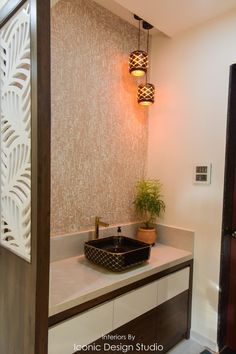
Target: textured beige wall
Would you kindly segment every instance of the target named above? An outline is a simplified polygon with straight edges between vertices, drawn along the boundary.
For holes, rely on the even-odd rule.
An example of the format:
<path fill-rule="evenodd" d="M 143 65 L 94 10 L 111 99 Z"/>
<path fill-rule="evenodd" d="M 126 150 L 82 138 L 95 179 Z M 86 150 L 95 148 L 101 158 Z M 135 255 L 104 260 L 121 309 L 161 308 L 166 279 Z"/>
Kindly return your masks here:
<path fill-rule="evenodd" d="M 103 216 L 105 220 L 111 224 L 128 222 L 136 219 L 133 209 L 132 202 L 134 187 L 137 180 L 145 175 L 147 151 L 147 109 L 139 106 L 136 101 L 137 80 L 128 73 L 128 54 L 137 47 L 137 29 L 132 26 L 90 0 L 61 0 L 52 9 L 52 166 L 51 235 L 76 232 L 83 229 L 89 228 L 93 225 L 95 215 Z"/>

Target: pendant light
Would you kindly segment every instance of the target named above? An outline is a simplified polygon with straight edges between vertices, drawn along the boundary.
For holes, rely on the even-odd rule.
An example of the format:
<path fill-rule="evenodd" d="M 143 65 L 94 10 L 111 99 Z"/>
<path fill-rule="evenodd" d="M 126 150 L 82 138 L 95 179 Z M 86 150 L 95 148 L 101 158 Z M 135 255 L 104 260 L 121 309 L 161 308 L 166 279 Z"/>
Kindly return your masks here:
<path fill-rule="evenodd" d="M 146 81 L 144 84 L 140 84 L 138 87 L 138 103 L 143 106 L 148 106 L 153 104 L 154 102 L 155 90 L 155 86 L 152 84 L 147 82 L 147 70 L 146 73 Z M 143 28 L 147 30 L 148 31 L 147 38 L 147 54 L 148 56 L 149 48 L 149 30 L 153 28 L 154 27 L 145 21 L 143 21 Z"/>
<path fill-rule="evenodd" d="M 129 58 L 129 71 L 133 76 L 137 76 L 137 77 L 145 75 L 147 71 L 148 61 L 148 55 L 146 51 L 140 50 L 140 27 L 142 19 L 136 15 L 134 15 L 134 18 L 139 21 L 138 41 L 138 50 L 133 51 L 130 55 Z"/>

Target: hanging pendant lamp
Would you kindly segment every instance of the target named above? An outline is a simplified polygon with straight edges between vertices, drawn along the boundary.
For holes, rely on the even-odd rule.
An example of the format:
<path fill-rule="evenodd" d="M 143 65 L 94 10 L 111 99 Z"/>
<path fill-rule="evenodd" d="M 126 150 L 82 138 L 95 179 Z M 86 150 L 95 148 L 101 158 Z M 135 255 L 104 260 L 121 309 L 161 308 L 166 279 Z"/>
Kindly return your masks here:
<path fill-rule="evenodd" d="M 146 81 L 144 84 L 140 84 L 138 87 L 138 103 L 143 106 L 148 106 L 153 104 L 155 99 L 155 86 L 152 84 L 147 82 L 147 70 L 146 72 Z M 154 27 L 145 21 L 143 21 L 143 28 L 147 30 L 148 31 L 147 38 L 147 54 L 148 56 L 149 48 L 149 30 L 153 28 Z"/>
<path fill-rule="evenodd" d="M 138 87 L 138 103 L 143 106 L 148 106 L 153 104 L 154 103 L 155 93 L 155 86 L 152 84 L 146 82 L 145 84 L 140 84 Z"/>
<path fill-rule="evenodd" d="M 142 20 L 141 18 L 136 15 L 134 15 L 134 18 L 139 21 L 138 43 L 138 50 L 133 51 L 130 55 L 129 58 L 129 72 L 134 76 L 142 76 L 146 74 L 148 65 L 148 55 L 146 51 L 140 50 L 140 24 Z"/>

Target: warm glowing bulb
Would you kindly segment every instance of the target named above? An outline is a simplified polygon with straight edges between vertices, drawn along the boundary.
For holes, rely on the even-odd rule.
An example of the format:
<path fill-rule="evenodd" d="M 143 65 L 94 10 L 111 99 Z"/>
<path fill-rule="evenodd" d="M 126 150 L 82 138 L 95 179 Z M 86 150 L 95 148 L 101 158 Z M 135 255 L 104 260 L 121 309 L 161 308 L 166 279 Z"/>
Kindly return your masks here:
<path fill-rule="evenodd" d="M 149 106 L 153 104 L 155 102 L 143 101 L 138 103 L 141 105 L 144 106 Z"/>
<path fill-rule="evenodd" d="M 140 77 L 144 75 L 145 75 L 145 71 L 143 70 L 134 70 L 130 72 L 133 76 Z"/>

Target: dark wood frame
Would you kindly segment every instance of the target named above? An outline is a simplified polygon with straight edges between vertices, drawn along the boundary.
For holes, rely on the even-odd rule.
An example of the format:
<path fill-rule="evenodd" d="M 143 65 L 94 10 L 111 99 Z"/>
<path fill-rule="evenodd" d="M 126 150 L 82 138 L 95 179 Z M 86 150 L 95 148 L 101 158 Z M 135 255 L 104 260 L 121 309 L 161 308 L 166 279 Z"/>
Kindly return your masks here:
<path fill-rule="evenodd" d="M 6 354 L 20 353 L 29 354 L 47 354 L 48 323 L 49 275 L 50 249 L 50 129 L 51 114 L 50 109 L 50 0 L 29 0 L 31 8 L 31 77 L 32 93 L 31 97 L 32 125 L 32 208 L 31 222 L 32 226 L 32 259 L 30 264 L 6 249 L 0 246 L 0 277 L 1 281 L 0 300 L 0 352 Z M 21 0 L 9 0 L 0 12 L 0 28 L 11 18 L 25 2 Z"/>
<path fill-rule="evenodd" d="M 236 64 L 233 64 L 230 68 L 230 81 L 229 86 L 228 109 L 227 129 L 226 138 L 225 172 L 224 183 L 223 215 L 222 230 L 221 253 L 220 285 L 219 305 L 218 310 L 219 315 L 218 320 L 218 343 L 220 351 L 224 350 L 226 345 L 227 317 L 227 313 L 229 289 L 229 282 L 230 252 L 230 241 L 232 230 L 233 201 L 234 179 L 234 170 L 236 147 L 236 138 L 235 140 L 236 132 L 236 99 L 232 99 L 236 97 Z"/>
<path fill-rule="evenodd" d="M 176 272 L 186 267 L 190 267 L 189 282 L 189 292 L 188 315 L 188 330 L 187 337 L 189 338 L 190 334 L 191 322 L 191 314 L 192 292 L 193 268 L 193 260 L 190 260 L 169 268 L 165 270 L 147 277 L 143 279 L 130 284 L 124 287 L 115 290 L 79 305 L 49 317 L 49 327 L 57 324 L 81 313 L 105 302 L 113 299 L 116 297 L 138 288 L 172 273 Z"/>

